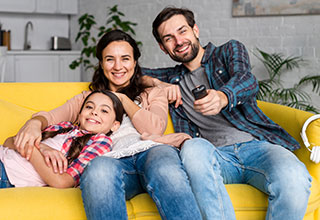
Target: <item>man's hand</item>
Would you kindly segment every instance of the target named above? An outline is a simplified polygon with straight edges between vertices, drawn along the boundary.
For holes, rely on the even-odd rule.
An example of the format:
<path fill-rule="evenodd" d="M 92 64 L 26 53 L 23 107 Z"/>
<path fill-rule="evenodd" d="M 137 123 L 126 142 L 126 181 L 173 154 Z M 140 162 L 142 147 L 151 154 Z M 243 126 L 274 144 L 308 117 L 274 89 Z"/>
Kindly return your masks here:
<path fill-rule="evenodd" d="M 215 115 L 219 113 L 220 113 L 221 109 L 223 109 L 228 103 L 228 99 L 226 95 L 223 92 L 214 90 L 213 89 L 209 89 L 208 91 L 207 89 L 207 95 L 201 99 L 196 100 L 194 103 L 194 107 L 195 111 L 202 113 L 204 115 Z"/>
<path fill-rule="evenodd" d="M 14 140 L 14 145 L 16 146 L 16 150 L 24 157 L 28 160 L 29 160 L 32 153 L 33 148 L 35 145 L 38 149 L 41 139 L 41 130 L 42 124 L 40 120 L 34 119 L 29 119 L 25 124 L 19 131 L 15 137 Z"/>
<path fill-rule="evenodd" d="M 68 162 L 67 160 L 61 152 L 54 149 L 44 144 L 40 144 L 40 151 L 41 153 L 44 157 L 45 162 L 48 167 L 52 167 L 54 173 L 58 173 L 58 170 L 60 174 L 61 174 L 67 171 L 68 166 Z"/>

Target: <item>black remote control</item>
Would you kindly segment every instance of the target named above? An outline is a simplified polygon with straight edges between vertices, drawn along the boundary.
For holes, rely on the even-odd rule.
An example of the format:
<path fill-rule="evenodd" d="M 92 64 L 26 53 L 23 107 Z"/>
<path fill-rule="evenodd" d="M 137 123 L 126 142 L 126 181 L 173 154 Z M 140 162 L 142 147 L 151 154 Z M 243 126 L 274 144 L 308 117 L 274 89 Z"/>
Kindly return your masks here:
<path fill-rule="evenodd" d="M 207 94 L 206 87 L 203 85 L 199 85 L 201 86 L 198 86 L 192 90 L 193 96 L 194 94 L 195 100 L 196 100 L 200 99 L 206 96 Z"/>

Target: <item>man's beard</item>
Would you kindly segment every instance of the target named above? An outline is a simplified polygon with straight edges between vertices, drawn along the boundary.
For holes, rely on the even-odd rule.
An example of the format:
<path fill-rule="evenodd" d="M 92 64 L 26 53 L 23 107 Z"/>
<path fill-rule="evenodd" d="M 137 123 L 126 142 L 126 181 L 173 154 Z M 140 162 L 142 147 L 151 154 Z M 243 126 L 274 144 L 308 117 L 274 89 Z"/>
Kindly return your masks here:
<path fill-rule="evenodd" d="M 178 56 L 174 54 L 173 55 L 169 53 L 170 56 L 174 61 L 183 63 L 187 63 L 193 60 L 197 55 L 199 51 L 199 43 L 190 43 L 191 48 L 191 52 L 189 55 L 188 53 L 181 55 L 183 56 Z M 176 48 L 179 47 L 178 45 Z"/>

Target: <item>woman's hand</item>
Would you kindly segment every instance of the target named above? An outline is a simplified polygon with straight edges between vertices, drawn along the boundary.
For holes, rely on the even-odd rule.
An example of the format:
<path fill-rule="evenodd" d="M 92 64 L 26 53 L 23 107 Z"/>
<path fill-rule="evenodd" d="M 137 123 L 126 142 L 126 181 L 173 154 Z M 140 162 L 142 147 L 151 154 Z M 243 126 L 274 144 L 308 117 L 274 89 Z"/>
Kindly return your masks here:
<path fill-rule="evenodd" d="M 171 103 L 175 102 L 175 108 L 176 108 L 180 105 L 182 105 L 182 98 L 179 85 L 172 84 L 163 82 L 159 80 L 158 84 L 157 85 L 159 88 L 164 89 L 167 95 L 168 102 Z"/>
<path fill-rule="evenodd" d="M 115 92 L 114 93 L 120 100 L 126 113 L 132 121 L 133 114 L 134 115 L 139 109 L 140 111 L 140 107 L 126 95 L 121 93 Z"/>
<path fill-rule="evenodd" d="M 24 157 L 25 157 L 28 161 L 32 153 L 33 147 L 35 146 L 39 148 L 39 146 L 41 139 L 41 123 L 39 120 L 35 119 L 29 119 L 25 124 L 19 131 L 15 137 L 14 140 L 14 145 L 16 146 L 16 150 Z"/>
<path fill-rule="evenodd" d="M 125 95 L 126 96 L 125 94 L 117 92 L 113 92 L 119 99 L 122 103 Z"/>
<path fill-rule="evenodd" d="M 42 136 L 41 129 L 47 126 L 47 122 L 45 118 L 38 116 L 27 121 L 17 134 L 14 139 L 14 144 L 16 147 L 16 151 L 17 151 L 24 157 L 28 160 L 29 160 L 32 153 L 33 147 L 36 146 L 39 150 L 39 146 Z"/>
<path fill-rule="evenodd" d="M 176 102 L 175 104 L 175 108 L 176 108 L 180 105 L 182 105 L 182 99 L 180 90 L 179 85 L 172 84 L 161 81 L 159 79 L 144 75 L 142 78 L 144 84 L 150 86 L 154 87 L 158 87 L 162 89 L 166 92 L 168 101 L 170 103 Z"/>
<path fill-rule="evenodd" d="M 41 153 L 44 157 L 45 162 L 48 167 L 52 167 L 54 173 L 58 173 L 58 170 L 60 174 L 61 174 L 67 171 L 68 166 L 68 162 L 67 160 L 61 152 L 54 149 L 44 144 L 40 144 L 40 151 Z"/>

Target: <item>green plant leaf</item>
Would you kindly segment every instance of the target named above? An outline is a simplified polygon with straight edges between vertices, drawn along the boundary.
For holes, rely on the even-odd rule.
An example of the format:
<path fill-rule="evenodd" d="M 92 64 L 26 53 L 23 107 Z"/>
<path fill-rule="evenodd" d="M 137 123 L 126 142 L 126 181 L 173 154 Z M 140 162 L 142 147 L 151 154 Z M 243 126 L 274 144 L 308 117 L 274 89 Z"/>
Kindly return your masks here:
<path fill-rule="evenodd" d="M 70 69 L 74 69 L 72 70 L 76 69 L 76 66 L 77 68 L 80 64 L 81 63 L 77 60 L 73 60 L 75 61 L 71 61 L 73 62 L 69 65 Z"/>
<path fill-rule="evenodd" d="M 80 17 L 78 20 L 79 25 L 80 24 L 83 23 L 86 18 L 87 20 L 88 14 L 86 13 L 81 16 Z"/>
<path fill-rule="evenodd" d="M 312 91 L 320 94 L 320 75 L 311 75 L 313 76 L 308 75 L 304 77 L 299 81 L 298 86 L 303 86 L 307 85 L 311 83 L 312 85 Z"/>

